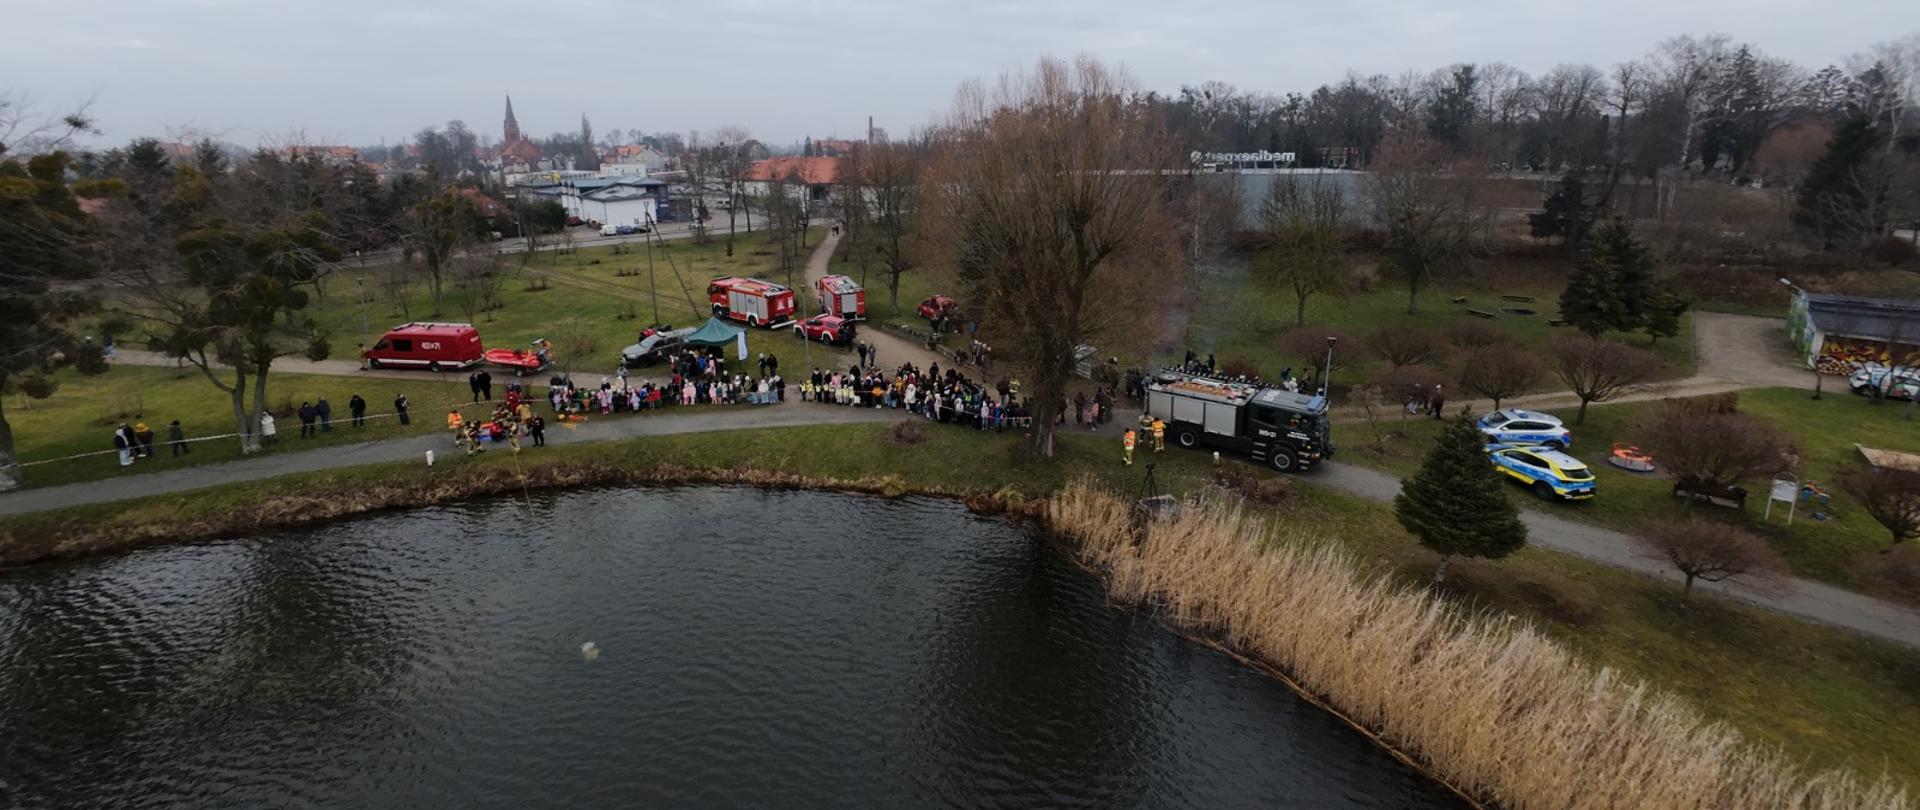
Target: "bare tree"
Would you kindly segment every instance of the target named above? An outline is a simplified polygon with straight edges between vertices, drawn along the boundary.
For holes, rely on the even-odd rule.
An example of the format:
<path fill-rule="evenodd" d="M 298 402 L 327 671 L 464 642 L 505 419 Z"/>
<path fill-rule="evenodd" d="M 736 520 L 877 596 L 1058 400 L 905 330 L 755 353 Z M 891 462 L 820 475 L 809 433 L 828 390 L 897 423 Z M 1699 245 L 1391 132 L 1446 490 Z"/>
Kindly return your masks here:
<path fill-rule="evenodd" d="M 1374 356 L 1386 361 L 1394 368 L 1427 363 L 1441 357 L 1446 353 L 1447 345 L 1443 337 L 1434 330 L 1416 326 L 1385 326 L 1368 333 L 1364 339 L 1366 347 Z"/>
<path fill-rule="evenodd" d="M 992 94 L 975 84 L 962 88 L 951 114 L 937 179 L 929 184 L 959 270 L 981 312 L 991 313 L 1004 345 L 1027 376 L 1033 404 L 1033 449 L 1050 458 L 1054 451 L 1054 426 L 1075 368 L 1076 350 L 1114 325 L 1150 317 L 1152 275 L 1170 260 L 1169 225 L 1163 221 L 1170 176 L 1186 167 L 1178 142 L 1165 128 L 1158 107 L 1142 97 L 1128 79 L 1087 57 L 1072 63 L 1043 58 L 1031 74 L 1003 76 Z"/>
<path fill-rule="evenodd" d="M 1419 314 L 1419 291 L 1434 273 L 1458 265 L 1482 247 L 1488 235 L 1491 211 L 1484 197 L 1484 168 L 1454 156 L 1430 139 L 1404 132 L 1392 136 L 1383 145 L 1369 180 L 1375 224 L 1385 232 L 1385 262 L 1402 276 L 1408 287 L 1408 313 Z"/>
<path fill-rule="evenodd" d="M 1460 360 L 1458 374 L 1460 385 L 1472 394 L 1492 400 L 1494 410 L 1500 409 L 1503 400 L 1524 394 L 1534 389 L 1546 377 L 1547 368 L 1537 355 L 1514 346 L 1495 345 L 1470 349 Z"/>
<path fill-rule="evenodd" d="M 1920 535 L 1920 472 L 1894 468 L 1858 467 L 1842 473 L 1839 482 L 1843 491 L 1860 502 L 1862 509 L 1890 532 L 1894 545 Z"/>
<path fill-rule="evenodd" d="M 1718 492 L 1746 481 L 1785 470 L 1790 464 L 1795 445 L 1791 437 L 1775 425 L 1756 416 L 1734 412 L 1715 412 L 1689 406 L 1682 401 L 1669 401 L 1649 410 L 1633 428 L 1634 440 L 1654 456 L 1680 488 L 1692 492 Z"/>
<path fill-rule="evenodd" d="M 915 246 L 918 229 L 920 178 L 929 145 L 922 141 L 869 144 L 855 160 L 854 178 L 871 211 L 871 235 L 865 251 L 875 258 L 886 275 L 891 312 L 899 315 L 899 288 L 901 276 L 919 266 L 920 258 Z"/>
<path fill-rule="evenodd" d="M 1698 518 L 1682 521 L 1669 521 L 1647 525 L 1635 539 L 1645 556 L 1666 563 L 1682 574 L 1684 580 L 1682 601 L 1687 599 L 1696 580 L 1715 582 L 1742 579 L 1766 591 L 1779 591 L 1789 583 L 1786 561 L 1761 539 L 1730 524 Z"/>
<path fill-rule="evenodd" d="M 1323 375 L 1351 367 L 1366 358 L 1366 349 L 1362 342 L 1350 334 L 1337 328 L 1323 325 L 1310 325 L 1292 329 L 1280 339 L 1280 355 L 1300 364 L 1299 377 L 1306 381 L 1316 381 L 1323 388 L 1328 382 Z M 1332 369 L 1327 368 L 1330 356 Z"/>
<path fill-rule="evenodd" d="M 1344 289 L 1349 277 L 1345 230 L 1346 202 L 1339 186 L 1312 175 L 1276 177 L 1261 208 L 1262 237 L 1267 251 L 1260 264 L 1265 271 L 1292 290 L 1296 299 L 1296 326 L 1305 326 L 1308 299 L 1321 292 L 1335 293 Z"/>
<path fill-rule="evenodd" d="M 557 362 L 569 378 L 579 363 L 591 360 L 600 350 L 601 338 L 592 323 L 581 317 L 568 317 L 554 323 L 550 331 L 553 348 L 558 355 Z"/>
<path fill-rule="evenodd" d="M 738 214 L 747 213 L 747 231 L 752 232 L 751 213 L 744 209 L 747 203 L 744 182 L 744 176 L 750 164 L 744 147 L 752 137 L 745 128 L 734 125 L 725 125 L 716 129 L 712 135 L 716 157 L 716 167 L 724 176 L 727 193 L 728 235 L 726 246 L 726 255 L 732 257 L 734 249 L 734 240 Z"/>
<path fill-rule="evenodd" d="M 493 319 L 493 311 L 501 306 L 500 295 L 509 275 L 496 253 L 488 245 L 466 248 L 448 258 L 449 277 L 456 301 L 469 322 L 475 322 L 482 313 L 490 323 Z"/>
<path fill-rule="evenodd" d="M 1582 336 L 1560 336 L 1549 343 L 1550 365 L 1555 374 L 1581 401 L 1575 424 L 1583 424 L 1589 403 L 1610 401 L 1645 387 L 1660 373 L 1663 365 L 1657 356 L 1645 350 L 1602 338 Z"/>

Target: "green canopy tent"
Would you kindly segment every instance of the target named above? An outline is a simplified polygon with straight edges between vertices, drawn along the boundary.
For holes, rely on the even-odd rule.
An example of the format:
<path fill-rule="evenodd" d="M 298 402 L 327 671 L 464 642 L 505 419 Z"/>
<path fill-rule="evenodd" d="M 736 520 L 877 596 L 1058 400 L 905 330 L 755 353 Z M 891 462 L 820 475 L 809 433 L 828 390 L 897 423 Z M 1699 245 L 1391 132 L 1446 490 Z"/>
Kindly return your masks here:
<path fill-rule="evenodd" d="M 692 345 L 708 347 L 721 347 L 735 343 L 744 331 L 742 327 L 727 323 L 716 317 L 710 317 L 707 321 L 684 338 L 685 342 Z"/>

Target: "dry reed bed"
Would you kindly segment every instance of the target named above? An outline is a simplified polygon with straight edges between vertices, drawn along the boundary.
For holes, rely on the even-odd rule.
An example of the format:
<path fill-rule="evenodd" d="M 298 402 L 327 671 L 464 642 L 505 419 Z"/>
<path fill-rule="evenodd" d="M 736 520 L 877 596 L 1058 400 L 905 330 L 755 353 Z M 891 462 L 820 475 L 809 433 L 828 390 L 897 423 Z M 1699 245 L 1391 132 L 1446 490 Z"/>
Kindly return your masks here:
<path fill-rule="evenodd" d="M 1135 529 L 1127 501 L 1082 481 L 1051 500 L 1048 517 L 1053 529 L 1075 541 L 1084 562 L 1105 574 L 1116 598 L 1159 605 L 1175 623 L 1219 635 L 1228 645 L 1276 667 L 1299 686 L 1473 798 L 1515 808 L 1909 808 L 1904 790 L 1885 778 L 1868 780 L 1842 770 L 1808 775 L 1782 753 L 1747 741 L 1723 724 L 1708 722 L 1679 700 L 1606 669 L 1595 670 L 1529 625 L 1473 614 L 1426 593 L 1361 576 L 1346 555 L 1322 545 L 1285 543 L 1264 550 L 1265 525 L 1236 508 L 1190 507 L 1178 518 Z"/>

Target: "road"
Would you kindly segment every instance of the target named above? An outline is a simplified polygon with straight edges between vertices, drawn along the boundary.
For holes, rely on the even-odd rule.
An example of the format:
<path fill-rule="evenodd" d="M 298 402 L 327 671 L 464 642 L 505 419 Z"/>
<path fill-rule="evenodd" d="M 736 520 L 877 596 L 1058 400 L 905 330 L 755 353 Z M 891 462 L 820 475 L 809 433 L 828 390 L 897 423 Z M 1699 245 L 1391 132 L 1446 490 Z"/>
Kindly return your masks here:
<path fill-rule="evenodd" d="M 649 234 L 635 234 L 615 236 L 601 236 L 597 230 L 583 226 L 569 227 L 575 237 L 570 247 L 585 248 L 640 242 L 649 238 Z M 341 270 L 382 265 L 399 261 L 402 251 L 396 248 L 369 252 L 340 263 L 335 269 Z M 668 222 L 657 224 L 657 239 L 668 240 L 688 238 L 693 235 L 692 222 Z M 521 239 L 505 239 L 495 244 L 496 254 L 514 254 L 527 252 L 526 242 Z M 556 236 L 548 236 L 540 245 L 539 250 L 556 250 L 564 246 Z M 725 218 L 709 220 L 709 232 L 724 233 L 726 229 Z"/>

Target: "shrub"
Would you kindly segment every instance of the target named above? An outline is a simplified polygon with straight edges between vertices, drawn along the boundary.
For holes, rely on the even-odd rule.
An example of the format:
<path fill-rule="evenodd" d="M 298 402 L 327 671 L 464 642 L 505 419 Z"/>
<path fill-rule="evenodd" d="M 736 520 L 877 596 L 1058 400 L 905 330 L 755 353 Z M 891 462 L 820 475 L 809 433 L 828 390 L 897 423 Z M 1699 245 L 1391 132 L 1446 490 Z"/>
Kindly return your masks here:
<path fill-rule="evenodd" d="M 920 420 L 912 419 L 904 419 L 893 424 L 890 431 L 891 436 L 894 442 L 903 446 L 914 446 L 920 444 L 926 440 L 926 429 Z"/>
<path fill-rule="evenodd" d="M 1395 368 L 1426 363 L 1438 358 L 1446 351 L 1447 345 L 1442 335 L 1431 329 L 1417 326 L 1385 326 L 1368 333 L 1365 338 L 1366 347 L 1378 358 L 1387 362 Z"/>
<path fill-rule="evenodd" d="M 1479 320 L 1461 320 L 1447 326 L 1444 331 L 1448 343 L 1456 349 L 1467 350 L 1512 342 L 1512 337 L 1505 331 Z"/>
<path fill-rule="evenodd" d="M 1492 345 L 1469 350 L 1461 359 L 1458 374 L 1461 386 L 1470 393 L 1492 400 L 1494 409 L 1499 409 L 1503 400 L 1527 393 L 1539 384 L 1547 375 L 1546 365 L 1534 354 L 1515 345 Z"/>
<path fill-rule="evenodd" d="M 1699 411 L 1696 406 L 1669 400 L 1647 411 L 1632 431 L 1636 443 L 1651 454 L 1680 487 L 1693 492 L 1719 492 L 1736 484 L 1789 468 L 1795 448 L 1791 437 L 1772 423 L 1748 414 Z"/>
<path fill-rule="evenodd" d="M 1735 526 L 1720 522 L 1693 518 L 1683 521 L 1667 521 L 1646 526 L 1635 539 L 1645 556 L 1663 562 L 1677 570 L 1684 578 L 1682 600 L 1689 595 L 1696 580 L 1716 582 L 1740 578 L 1767 589 L 1778 590 L 1787 582 L 1788 566 L 1784 559 L 1761 539 Z"/>
<path fill-rule="evenodd" d="M 1555 337 L 1549 344 L 1549 359 L 1554 374 L 1581 400 L 1575 424 L 1582 424 L 1589 405 L 1593 402 L 1606 402 L 1643 388 L 1657 376 L 1663 365 L 1660 359 L 1649 351 L 1607 339 L 1583 335 Z"/>
<path fill-rule="evenodd" d="M 1920 473 L 1896 468 L 1857 467 L 1840 474 L 1839 481 L 1841 489 L 1861 503 L 1862 509 L 1889 531 L 1895 544 L 1920 535 Z"/>

